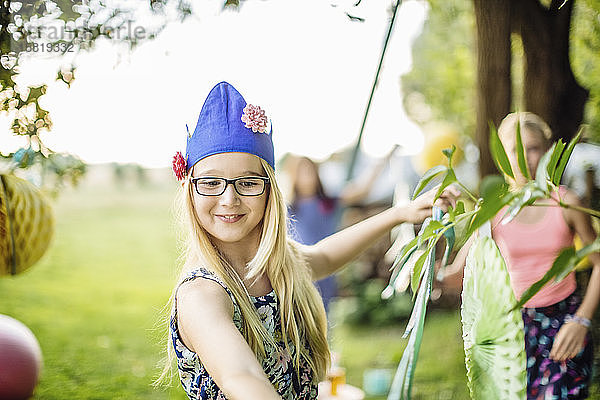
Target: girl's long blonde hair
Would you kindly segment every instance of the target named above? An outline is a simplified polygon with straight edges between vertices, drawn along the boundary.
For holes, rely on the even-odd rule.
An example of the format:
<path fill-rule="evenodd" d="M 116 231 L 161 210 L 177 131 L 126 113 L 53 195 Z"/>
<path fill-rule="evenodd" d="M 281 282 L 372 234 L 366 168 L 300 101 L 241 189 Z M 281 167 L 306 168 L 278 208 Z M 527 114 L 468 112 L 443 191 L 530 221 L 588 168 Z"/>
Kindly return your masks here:
<path fill-rule="evenodd" d="M 298 243 L 288 237 L 287 229 L 288 225 L 287 210 L 280 190 L 277 184 L 274 171 L 268 163 L 259 159 L 270 181 L 267 203 L 263 219 L 260 243 L 256 254 L 247 266 L 246 279 L 255 279 L 266 274 L 278 298 L 283 341 L 287 345 L 289 341 L 296 350 L 293 361 L 296 371 L 299 371 L 301 359 L 305 361 L 313 371 L 316 383 L 324 378 L 330 359 L 330 355 L 327 340 L 327 324 L 325 312 L 321 298 L 312 281 L 312 274 Z M 179 202 L 184 224 L 187 228 L 183 266 L 176 286 L 169 301 L 171 311 L 175 305 L 175 296 L 178 285 L 192 270 L 203 267 L 215 273 L 232 292 L 242 314 L 242 334 L 260 362 L 265 358 L 265 343 L 275 344 L 263 325 L 240 277 L 218 251 L 199 222 L 193 202 L 193 188 L 188 179 L 185 179 Z M 169 335 L 167 346 L 167 363 L 156 383 L 161 384 L 169 374 L 175 357 Z"/>

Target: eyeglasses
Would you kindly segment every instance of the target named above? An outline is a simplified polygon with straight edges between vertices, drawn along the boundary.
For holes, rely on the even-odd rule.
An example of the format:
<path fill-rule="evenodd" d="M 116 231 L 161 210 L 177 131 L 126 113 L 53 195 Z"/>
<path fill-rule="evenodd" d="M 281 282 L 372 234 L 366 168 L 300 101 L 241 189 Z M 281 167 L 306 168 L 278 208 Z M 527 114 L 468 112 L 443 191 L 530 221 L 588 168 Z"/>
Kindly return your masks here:
<path fill-rule="evenodd" d="M 269 183 L 269 178 L 265 177 L 242 177 L 233 179 L 229 179 L 216 177 L 197 177 L 191 179 L 191 182 L 194 186 L 197 193 L 203 196 L 221 196 L 225 191 L 228 184 L 232 184 L 239 195 L 244 196 L 258 196 L 263 194 L 267 183 Z"/>

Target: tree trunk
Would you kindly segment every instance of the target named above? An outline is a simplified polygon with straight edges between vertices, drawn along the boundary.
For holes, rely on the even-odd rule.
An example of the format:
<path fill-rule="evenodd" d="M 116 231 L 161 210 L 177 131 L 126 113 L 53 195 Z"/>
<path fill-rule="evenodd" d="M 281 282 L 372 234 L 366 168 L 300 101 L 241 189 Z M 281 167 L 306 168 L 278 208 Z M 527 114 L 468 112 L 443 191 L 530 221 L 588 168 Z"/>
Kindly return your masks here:
<path fill-rule="evenodd" d="M 489 122 L 494 123 L 496 127 L 505 115 L 510 111 L 512 95 L 511 84 L 511 44 L 510 40 L 511 28 L 511 11 L 510 2 L 505 0 L 473 0 L 476 21 L 477 39 L 477 117 L 475 138 L 480 152 L 480 173 L 482 177 L 491 174 L 498 173 L 489 150 Z"/>
<path fill-rule="evenodd" d="M 548 123 L 553 131 L 554 140 L 561 138 L 565 141 L 570 140 L 576 133 L 583 119 L 584 107 L 588 97 L 588 91 L 579 85 L 575 79 L 570 65 L 569 52 L 570 26 L 574 0 L 553 0 L 548 9 L 537 0 L 512 0 L 514 11 L 513 29 L 521 35 L 525 56 L 524 86 L 523 91 L 526 110 L 536 113 Z"/>

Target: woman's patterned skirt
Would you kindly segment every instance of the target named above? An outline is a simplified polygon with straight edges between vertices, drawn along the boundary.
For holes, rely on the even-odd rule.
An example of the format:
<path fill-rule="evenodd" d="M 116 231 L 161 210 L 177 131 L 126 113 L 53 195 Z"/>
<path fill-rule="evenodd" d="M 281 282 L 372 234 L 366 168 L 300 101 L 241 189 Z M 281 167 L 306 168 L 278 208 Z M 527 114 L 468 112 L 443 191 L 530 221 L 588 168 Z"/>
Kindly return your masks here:
<path fill-rule="evenodd" d="M 562 399 L 586 399 L 588 395 L 593 362 L 593 345 L 590 331 L 586 336 L 583 349 L 573 358 L 565 361 L 555 361 L 550 359 L 549 355 L 556 335 L 568 314 L 575 314 L 580 304 L 581 300 L 578 295 L 573 294 L 552 306 L 521 309 L 525 330 L 525 343 L 527 358 L 527 399 L 557 400 Z"/>

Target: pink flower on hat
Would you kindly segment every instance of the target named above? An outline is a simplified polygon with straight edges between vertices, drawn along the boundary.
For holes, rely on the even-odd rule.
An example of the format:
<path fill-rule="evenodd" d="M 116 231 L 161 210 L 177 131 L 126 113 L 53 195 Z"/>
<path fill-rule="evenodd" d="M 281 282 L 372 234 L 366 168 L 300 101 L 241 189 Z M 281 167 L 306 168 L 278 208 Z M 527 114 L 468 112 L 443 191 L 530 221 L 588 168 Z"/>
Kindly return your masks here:
<path fill-rule="evenodd" d="M 267 125 L 268 121 L 264 111 L 259 106 L 255 106 L 251 104 L 247 104 L 243 110 L 243 114 L 241 118 L 242 122 L 244 122 L 246 128 L 250 128 L 254 133 L 258 132 L 263 133 L 267 133 Z"/>
<path fill-rule="evenodd" d="M 174 174 L 178 181 L 179 180 L 183 180 L 185 176 L 186 172 L 186 161 L 181 152 L 177 151 L 174 157 L 173 156 L 172 166 Z"/>

